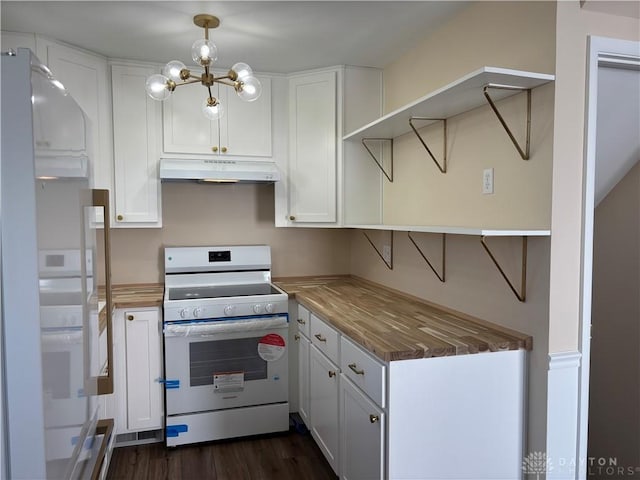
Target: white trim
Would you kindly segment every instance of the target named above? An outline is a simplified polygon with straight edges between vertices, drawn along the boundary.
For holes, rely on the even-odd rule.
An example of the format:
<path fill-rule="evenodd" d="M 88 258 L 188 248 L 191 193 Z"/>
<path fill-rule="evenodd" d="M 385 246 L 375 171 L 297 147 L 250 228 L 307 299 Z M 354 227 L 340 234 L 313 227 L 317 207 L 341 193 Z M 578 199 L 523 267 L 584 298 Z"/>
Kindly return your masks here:
<path fill-rule="evenodd" d="M 547 396 L 547 457 L 551 467 L 547 473 L 547 480 L 578 478 L 576 468 L 577 439 L 576 434 L 578 426 L 580 371 L 582 356 L 579 351 L 549 353 L 548 391 Z"/>
<path fill-rule="evenodd" d="M 549 371 L 554 370 L 570 368 L 575 368 L 580 367 L 582 355 L 579 351 L 568 351 L 570 352 L 549 353 Z"/>
<path fill-rule="evenodd" d="M 640 59 L 640 42 L 635 42 L 588 35 L 585 121 L 585 135 L 584 156 L 585 154 L 583 213 L 581 301 L 579 345 L 583 360 L 579 378 L 578 397 L 576 452 L 579 467 L 576 478 L 586 478 L 588 430 L 589 390 L 590 342 L 591 336 L 592 281 L 593 267 L 593 231 L 595 200 L 596 131 L 597 121 L 598 75 L 599 67 L 604 66 L 612 68 L 636 68 Z"/>

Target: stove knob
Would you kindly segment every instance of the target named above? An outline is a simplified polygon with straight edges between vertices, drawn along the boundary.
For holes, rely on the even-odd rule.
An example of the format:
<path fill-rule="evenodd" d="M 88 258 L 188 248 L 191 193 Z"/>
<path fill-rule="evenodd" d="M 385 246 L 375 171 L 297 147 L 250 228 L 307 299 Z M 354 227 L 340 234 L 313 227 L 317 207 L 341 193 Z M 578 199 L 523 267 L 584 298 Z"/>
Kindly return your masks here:
<path fill-rule="evenodd" d="M 273 313 L 275 308 L 274 304 L 268 303 L 265 305 L 265 309 L 267 313 Z"/>
<path fill-rule="evenodd" d="M 189 312 L 190 311 L 186 308 L 184 308 L 180 310 L 179 314 L 181 318 L 186 318 L 188 316 Z"/>
<path fill-rule="evenodd" d="M 193 311 L 193 315 L 196 319 L 197 318 L 201 315 L 202 311 L 202 308 L 198 307 L 195 307 Z"/>
<path fill-rule="evenodd" d="M 224 312 L 226 316 L 230 316 L 234 314 L 235 310 L 235 306 L 233 305 L 228 305 L 224 307 Z"/>
<path fill-rule="evenodd" d="M 258 314 L 262 313 L 263 307 L 261 304 L 255 304 L 253 307 L 253 311 L 257 314 Z"/>

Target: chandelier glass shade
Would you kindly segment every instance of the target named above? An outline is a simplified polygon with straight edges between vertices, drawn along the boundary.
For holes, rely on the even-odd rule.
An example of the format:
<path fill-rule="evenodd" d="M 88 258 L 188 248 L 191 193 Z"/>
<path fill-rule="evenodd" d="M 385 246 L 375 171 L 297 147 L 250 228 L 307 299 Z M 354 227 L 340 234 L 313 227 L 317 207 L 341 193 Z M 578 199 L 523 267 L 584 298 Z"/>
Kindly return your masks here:
<path fill-rule="evenodd" d="M 194 74 L 185 64 L 177 60 L 170 61 L 163 68 L 161 74 L 154 74 L 147 78 L 146 85 L 146 91 L 151 98 L 161 101 L 166 99 L 180 86 L 199 83 L 207 89 L 208 94 L 202 105 L 202 113 L 211 120 L 220 119 L 224 112 L 224 107 L 212 93 L 211 87 L 216 83 L 232 87 L 241 100 L 249 102 L 254 101 L 260 97 L 262 90 L 261 82 L 254 76 L 250 66 L 241 62 L 234 64 L 227 74 L 216 77 L 211 70 L 212 65 L 217 59 L 217 48 L 208 36 L 209 28 L 216 28 L 219 24 L 219 18 L 206 14 L 199 14 L 194 17 L 194 24 L 205 30 L 204 38 L 194 41 L 191 51 L 193 61 L 205 70 L 200 73 Z"/>

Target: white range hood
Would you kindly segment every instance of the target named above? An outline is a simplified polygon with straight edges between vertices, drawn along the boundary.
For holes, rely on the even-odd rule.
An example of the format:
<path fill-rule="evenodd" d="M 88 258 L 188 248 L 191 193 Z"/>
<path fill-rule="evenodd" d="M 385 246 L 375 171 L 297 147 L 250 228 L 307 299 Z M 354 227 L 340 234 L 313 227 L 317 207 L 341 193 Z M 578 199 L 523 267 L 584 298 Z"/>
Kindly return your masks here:
<path fill-rule="evenodd" d="M 252 161 L 217 159 L 178 159 L 162 158 L 160 162 L 160 178 L 164 181 L 194 181 L 216 183 L 272 183 L 280 180 L 280 174 L 274 162 L 266 161 Z"/>

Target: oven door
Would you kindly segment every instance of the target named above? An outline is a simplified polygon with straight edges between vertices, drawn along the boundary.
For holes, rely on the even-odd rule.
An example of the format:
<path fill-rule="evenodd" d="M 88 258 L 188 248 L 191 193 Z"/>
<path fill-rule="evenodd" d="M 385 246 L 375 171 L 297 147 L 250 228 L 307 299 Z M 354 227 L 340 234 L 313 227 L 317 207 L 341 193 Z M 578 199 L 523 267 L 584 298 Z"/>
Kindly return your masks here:
<path fill-rule="evenodd" d="M 286 341 L 288 337 L 288 319 L 286 315 L 269 317 L 253 317 L 240 320 L 229 320 L 214 322 L 193 322 L 173 324 L 169 323 L 164 326 L 165 357 L 166 415 L 172 415 L 283 402 L 288 402 L 288 355 Z"/>

